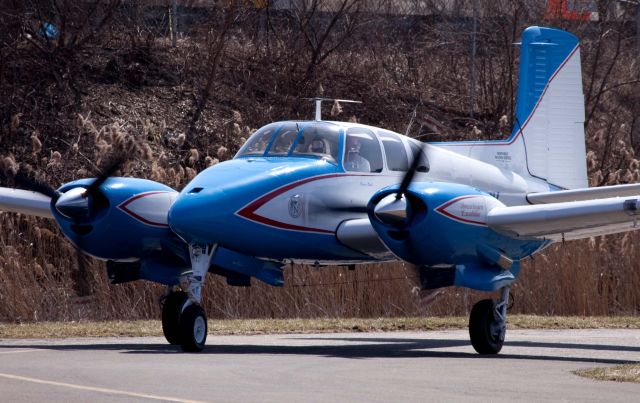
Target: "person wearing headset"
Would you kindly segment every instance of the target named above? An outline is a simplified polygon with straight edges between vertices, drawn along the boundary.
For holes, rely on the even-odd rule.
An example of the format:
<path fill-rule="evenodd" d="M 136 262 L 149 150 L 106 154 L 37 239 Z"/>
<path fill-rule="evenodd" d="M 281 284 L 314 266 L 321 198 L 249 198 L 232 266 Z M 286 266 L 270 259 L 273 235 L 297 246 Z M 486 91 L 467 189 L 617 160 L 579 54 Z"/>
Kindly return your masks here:
<path fill-rule="evenodd" d="M 347 142 L 345 162 L 345 169 L 349 171 L 362 172 L 371 172 L 370 162 L 364 157 L 360 155 L 361 144 L 359 139 L 352 135 L 347 137 Z"/>

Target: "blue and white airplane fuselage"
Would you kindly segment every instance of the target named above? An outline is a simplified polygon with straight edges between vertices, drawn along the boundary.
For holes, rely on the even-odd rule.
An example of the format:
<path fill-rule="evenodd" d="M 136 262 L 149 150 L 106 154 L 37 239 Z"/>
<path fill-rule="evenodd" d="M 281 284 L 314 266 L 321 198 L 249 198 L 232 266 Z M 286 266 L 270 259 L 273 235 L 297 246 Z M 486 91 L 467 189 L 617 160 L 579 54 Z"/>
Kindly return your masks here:
<path fill-rule="evenodd" d="M 370 256 L 340 241 L 340 224 L 347 221 L 367 218 L 366 206 L 376 192 L 388 187 L 399 184 L 406 171 L 393 171 L 385 164 L 380 172 L 352 172 L 344 169 L 344 154 L 332 162 L 323 157 L 266 156 L 240 157 L 212 166 L 201 173 L 184 188 L 168 213 L 171 229 L 188 243 L 215 244 L 257 257 L 306 263 L 343 264 L 381 260 L 378 256 Z M 425 146 L 424 151 L 430 172 L 417 174 L 416 182 L 457 184 L 502 198 L 509 202 L 524 202 L 528 193 L 550 190 L 541 180 L 526 179 L 515 173 L 432 146 Z M 308 127 L 320 132 L 325 125 L 339 128 L 339 143 L 343 145 L 349 129 L 362 129 L 374 133 L 379 129 L 363 125 L 313 121 L 298 123 L 300 137 Z M 535 247 L 520 248 L 521 241 L 509 238 L 508 243 L 514 244 L 515 258 L 521 258 L 539 249 L 540 243 Z M 409 143 L 414 140 L 395 134 L 405 149 L 407 162 L 411 159 Z M 453 216 L 452 222 L 473 230 L 485 225 L 477 222 L 470 224 Z M 458 257 L 454 254 L 438 264 L 451 264 Z M 382 260 L 392 260 L 394 255 L 388 253 Z M 439 234 L 439 228 L 431 228 L 430 233 Z"/>

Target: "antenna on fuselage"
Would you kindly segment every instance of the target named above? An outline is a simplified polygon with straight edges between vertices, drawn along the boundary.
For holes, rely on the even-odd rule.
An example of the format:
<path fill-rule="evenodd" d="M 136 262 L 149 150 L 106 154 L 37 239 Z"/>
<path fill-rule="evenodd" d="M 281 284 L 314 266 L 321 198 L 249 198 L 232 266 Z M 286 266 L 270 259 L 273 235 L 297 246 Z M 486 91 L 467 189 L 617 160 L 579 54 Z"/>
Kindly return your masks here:
<path fill-rule="evenodd" d="M 361 101 L 350 100 L 344 99 L 336 99 L 320 97 L 316 97 L 312 98 L 304 98 L 305 100 L 309 100 L 315 102 L 315 115 L 314 119 L 317 121 L 321 121 L 321 114 L 322 102 L 327 101 L 337 102 L 342 103 L 357 103 L 359 104 L 363 102 Z"/>

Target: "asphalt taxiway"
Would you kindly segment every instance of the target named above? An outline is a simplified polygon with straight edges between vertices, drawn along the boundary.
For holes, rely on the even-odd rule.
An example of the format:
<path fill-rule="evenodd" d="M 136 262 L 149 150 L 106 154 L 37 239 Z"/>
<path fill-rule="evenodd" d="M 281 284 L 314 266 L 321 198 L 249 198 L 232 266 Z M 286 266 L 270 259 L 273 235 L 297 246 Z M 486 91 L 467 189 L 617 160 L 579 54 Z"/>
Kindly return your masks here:
<path fill-rule="evenodd" d="M 249 336 L 209 336 L 207 348 L 200 354 L 184 354 L 160 338 L 124 338 L 0 340 L 0 401 L 23 402 L 114 401 L 243 401 L 302 401 L 306 402 L 327 401 L 514 401 L 637 401 L 640 391 L 639 384 L 594 381 L 576 376 L 572 370 L 640 361 L 640 330 L 595 330 L 509 330 L 502 354 L 492 357 L 478 356 L 469 344 L 467 331 L 263 335 Z"/>

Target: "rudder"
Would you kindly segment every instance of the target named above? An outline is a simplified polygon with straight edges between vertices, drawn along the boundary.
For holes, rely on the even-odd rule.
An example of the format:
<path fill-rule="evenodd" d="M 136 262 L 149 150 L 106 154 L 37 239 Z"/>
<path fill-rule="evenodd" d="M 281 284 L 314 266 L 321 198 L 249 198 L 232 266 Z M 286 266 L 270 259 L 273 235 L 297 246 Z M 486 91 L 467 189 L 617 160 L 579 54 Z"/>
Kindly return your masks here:
<path fill-rule="evenodd" d="M 575 36 L 562 30 L 540 27 L 529 27 L 522 33 L 519 79 L 516 103 L 516 117 L 512 137 L 517 137 L 520 131 L 524 143 L 528 172 L 533 176 L 545 179 L 549 184 L 566 189 L 587 187 L 586 154 L 584 136 L 584 98 L 582 87 L 579 41 Z"/>

